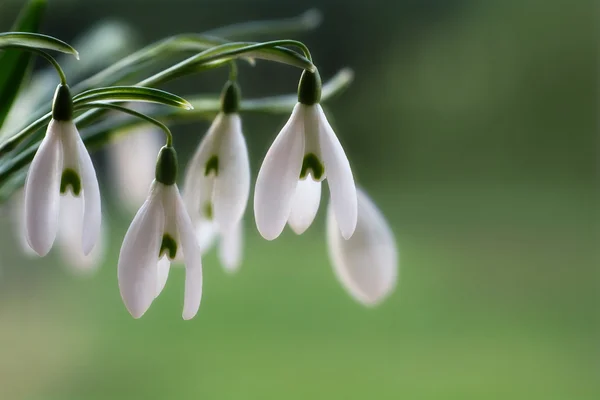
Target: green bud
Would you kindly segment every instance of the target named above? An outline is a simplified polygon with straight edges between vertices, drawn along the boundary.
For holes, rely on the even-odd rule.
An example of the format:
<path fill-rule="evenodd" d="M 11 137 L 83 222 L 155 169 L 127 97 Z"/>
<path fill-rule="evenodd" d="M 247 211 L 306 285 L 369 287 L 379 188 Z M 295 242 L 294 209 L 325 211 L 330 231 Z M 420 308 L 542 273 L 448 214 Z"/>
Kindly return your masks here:
<path fill-rule="evenodd" d="M 320 102 L 321 97 L 322 85 L 321 78 L 317 69 L 314 73 L 307 71 L 309 70 L 304 70 L 301 76 L 298 87 L 298 100 L 301 104 L 308 105 L 313 105 Z"/>
<path fill-rule="evenodd" d="M 157 160 L 156 168 L 155 173 L 155 177 L 157 181 L 165 185 L 173 185 L 176 183 L 177 175 L 177 156 L 176 152 L 174 148 L 169 146 L 163 146 L 160 151 Z"/>
<path fill-rule="evenodd" d="M 73 106 L 72 97 L 68 85 L 59 84 L 56 89 L 53 101 L 52 108 L 52 116 L 54 120 L 61 121 L 71 121 L 73 117 Z"/>
<path fill-rule="evenodd" d="M 222 91 L 221 96 L 221 109 L 223 113 L 227 114 L 236 113 L 239 111 L 239 107 L 241 96 L 241 91 L 239 85 L 234 81 L 228 81 L 225 85 Z"/>

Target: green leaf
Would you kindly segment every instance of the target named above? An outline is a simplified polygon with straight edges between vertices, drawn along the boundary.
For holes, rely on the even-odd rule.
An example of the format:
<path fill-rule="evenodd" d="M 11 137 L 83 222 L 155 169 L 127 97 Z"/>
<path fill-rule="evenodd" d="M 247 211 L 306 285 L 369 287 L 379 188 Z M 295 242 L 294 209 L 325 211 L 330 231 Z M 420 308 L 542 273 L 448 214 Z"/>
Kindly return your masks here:
<path fill-rule="evenodd" d="M 28 48 L 38 50 L 52 50 L 73 55 L 79 60 L 79 54 L 72 46 L 58 39 L 51 36 L 36 33 L 22 32 L 8 32 L 6 33 L 0 33 L 0 49 L 4 47 L 9 47 Z"/>
<path fill-rule="evenodd" d="M 8 51 L 0 52 L 0 96 L 3 100 L 0 103 L 0 127 L 2 126 L 15 100 L 27 74 L 31 68 L 32 55 L 21 51 L 10 50 Z M 24 8 L 12 29 L 19 31 L 34 32 L 38 31 L 46 4 L 45 0 L 31 0 Z"/>
<path fill-rule="evenodd" d="M 92 89 L 74 96 L 73 101 L 75 107 L 92 102 L 148 102 L 161 104 L 189 110 L 193 108 L 191 104 L 186 100 L 176 95 L 162 90 L 151 88 L 135 86 L 116 86 L 103 88 Z"/>

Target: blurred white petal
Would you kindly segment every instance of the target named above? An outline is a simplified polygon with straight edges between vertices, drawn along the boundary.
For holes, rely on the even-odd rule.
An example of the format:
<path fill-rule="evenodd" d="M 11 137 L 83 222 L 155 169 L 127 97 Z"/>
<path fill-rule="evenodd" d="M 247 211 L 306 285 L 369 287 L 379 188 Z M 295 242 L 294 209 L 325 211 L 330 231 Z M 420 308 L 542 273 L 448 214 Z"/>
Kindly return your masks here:
<path fill-rule="evenodd" d="M 152 186 L 151 193 L 134 218 L 124 238 L 120 253 L 118 264 L 118 280 L 121 295 L 126 307 L 134 318 L 140 318 L 148 309 L 155 297 L 157 286 L 157 270 L 158 256 L 161 244 L 164 225 L 164 212 L 161 195 L 162 184 L 154 182 Z"/>
<path fill-rule="evenodd" d="M 216 227 L 213 221 L 202 219 L 200 219 L 195 222 L 195 228 L 196 236 L 199 247 L 202 254 L 206 253 L 212 246 L 217 238 L 217 234 Z"/>
<path fill-rule="evenodd" d="M 320 116 L 320 145 L 324 164 L 334 212 L 342 235 L 346 239 L 351 237 L 356 227 L 357 221 L 357 198 L 354 180 L 350 165 L 345 153 L 338 139 L 326 118 L 321 106 L 317 104 L 316 106 Z"/>
<path fill-rule="evenodd" d="M 61 196 L 60 205 L 60 224 L 58 229 L 57 244 L 60 250 L 60 256 L 68 266 L 78 273 L 89 273 L 95 271 L 103 260 L 105 251 L 106 233 L 102 228 L 96 244 L 92 250 L 88 255 L 84 254 L 81 244 L 81 233 L 84 227 L 83 218 L 84 212 L 83 207 L 84 205 L 81 197 L 76 198 L 69 194 Z"/>
<path fill-rule="evenodd" d="M 30 165 L 25 185 L 25 221 L 27 240 L 31 248 L 40 256 L 45 256 L 50 250 L 55 239 L 58 226 L 60 185 L 62 169 L 61 126 L 57 121 L 51 120 L 46 135 L 42 141 Z"/>
<path fill-rule="evenodd" d="M 306 178 L 307 179 L 300 180 L 297 185 L 296 192 L 293 199 L 292 208 L 288 221 L 288 223 L 294 232 L 299 235 L 306 231 L 313 221 L 318 211 L 321 194 L 321 182 L 314 181 L 309 173 Z"/>
<path fill-rule="evenodd" d="M 283 230 L 291 211 L 292 203 L 301 170 L 304 150 L 303 115 L 304 111 L 301 104 L 297 104 L 294 109 L 288 121 L 276 138 L 266 155 L 257 177 L 254 200 L 254 210 L 257 228 L 262 236 L 269 241 L 278 237 Z"/>
<path fill-rule="evenodd" d="M 142 126 L 125 133 L 115 134 L 118 138 L 110 145 L 108 154 L 110 158 L 108 164 L 112 182 L 114 182 L 119 200 L 127 209 L 136 210 L 144 203 L 148 193 L 148 188 L 154 179 L 156 159 L 164 141 L 164 137 L 161 131 L 152 127 Z"/>
<path fill-rule="evenodd" d="M 239 269 L 242 260 L 243 242 L 243 221 L 240 221 L 231 231 L 221 234 L 219 246 L 219 258 L 221 263 L 227 272 L 235 272 Z"/>
<path fill-rule="evenodd" d="M 341 236 L 331 203 L 328 208 L 327 225 L 327 236 L 330 259 L 336 276 L 350 295 L 362 304 L 371 306 L 380 302 L 392 292 L 396 285 L 398 274 L 398 251 L 393 233 L 384 217 L 378 208 L 362 190 L 358 190 L 358 221 L 355 232 L 351 238 L 346 240 Z"/>
<path fill-rule="evenodd" d="M 199 308 L 202 295 L 202 266 L 200 249 L 197 242 L 195 232 L 192 223 L 181 198 L 177 190 L 176 202 L 175 206 L 177 225 L 179 233 L 179 237 L 184 257 L 186 270 L 184 300 L 183 319 L 188 320 L 195 316 Z"/>
<path fill-rule="evenodd" d="M 222 126 L 220 134 L 218 156 L 219 164 L 218 173 L 214 185 L 213 199 L 214 217 L 220 232 L 227 232 L 233 229 L 242 218 L 247 204 L 250 188 L 250 171 L 247 146 L 242 132 L 241 121 L 238 114 L 227 114 L 222 117 Z"/>

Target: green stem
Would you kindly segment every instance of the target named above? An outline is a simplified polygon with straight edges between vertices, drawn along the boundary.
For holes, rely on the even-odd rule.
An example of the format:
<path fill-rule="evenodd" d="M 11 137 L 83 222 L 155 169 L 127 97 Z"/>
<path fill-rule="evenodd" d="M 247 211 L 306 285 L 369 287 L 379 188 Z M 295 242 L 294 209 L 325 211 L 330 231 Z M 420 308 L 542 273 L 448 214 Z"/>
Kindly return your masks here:
<path fill-rule="evenodd" d="M 29 51 L 38 55 L 44 58 L 51 63 L 54 68 L 59 76 L 62 85 L 67 85 L 67 81 L 66 76 L 64 72 L 57 61 L 49 54 L 42 50 L 30 47 L 25 46 L 13 45 L 9 45 L 5 48 L 14 48 L 22 50 Z"/>
<path fill-rule="evenodd" d="M 238 71 L 237 64 L 235 60 L 231 60 L 229 64 L 230 68 L 229 73 L 229 80 L 232 81 L 236 81 L 237 79 Z"/>
<path fill-rule="evenodd" d="M 171 147 L 173 142 L 173 137 L 171 132 L 167 126 L 159 121 L 144 114 L 125 107 L 110 103 L 91 102 L 91 103 L 82 104 L 76 106 L 75 110 L 93 109 L 98 108 L 102 108 L 119 111 L 136 117 L 155 125 L 165 132 L 166 139 L 166 146 Z"/>

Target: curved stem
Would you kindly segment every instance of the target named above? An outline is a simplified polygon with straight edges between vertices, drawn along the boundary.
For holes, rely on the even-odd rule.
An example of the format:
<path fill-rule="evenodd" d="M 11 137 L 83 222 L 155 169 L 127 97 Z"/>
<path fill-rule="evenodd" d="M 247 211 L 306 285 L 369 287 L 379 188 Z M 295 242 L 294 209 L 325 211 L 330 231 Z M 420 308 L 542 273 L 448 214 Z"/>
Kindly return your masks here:
<path fill-rule="evenodd" d="M 54 68 L 59 76 L 62 85 L 67 85 L 67 81 L 66 76 L 64 72 L 57 61 L 49 54 L 42 50 L 30 47 L 25 46 L 13 45 L 8 45 L 7 48 L 10 47 L 22 50 L 29 51 L 38 55 L 44 58 L 51 63 Z"/>
<path fill-rule="evenodd" d="M 159 121 L 144 114 L 125 107 L 110 103 L 92 102 L 90 103 L 83 104 L 75 106 L 75 110 L 79 110 L 97 108 L 102 108 L 114 110 L 122 112 L 136 117 L 144 120 L 150 123 L 155 125 L 165 132 L 166 140 L 166 146 L 171 147 L 173 142 L 173 137 L 171 132 L 167 126 Z"/>
<path fill-rule="evenodd" d="M 229 80 L 232 81 L 236 81 L 237 79 L 238 71 L 237 64 L 235 60 L 231 60 L 229 64 L 230 68 L 229 73 Z"/>

